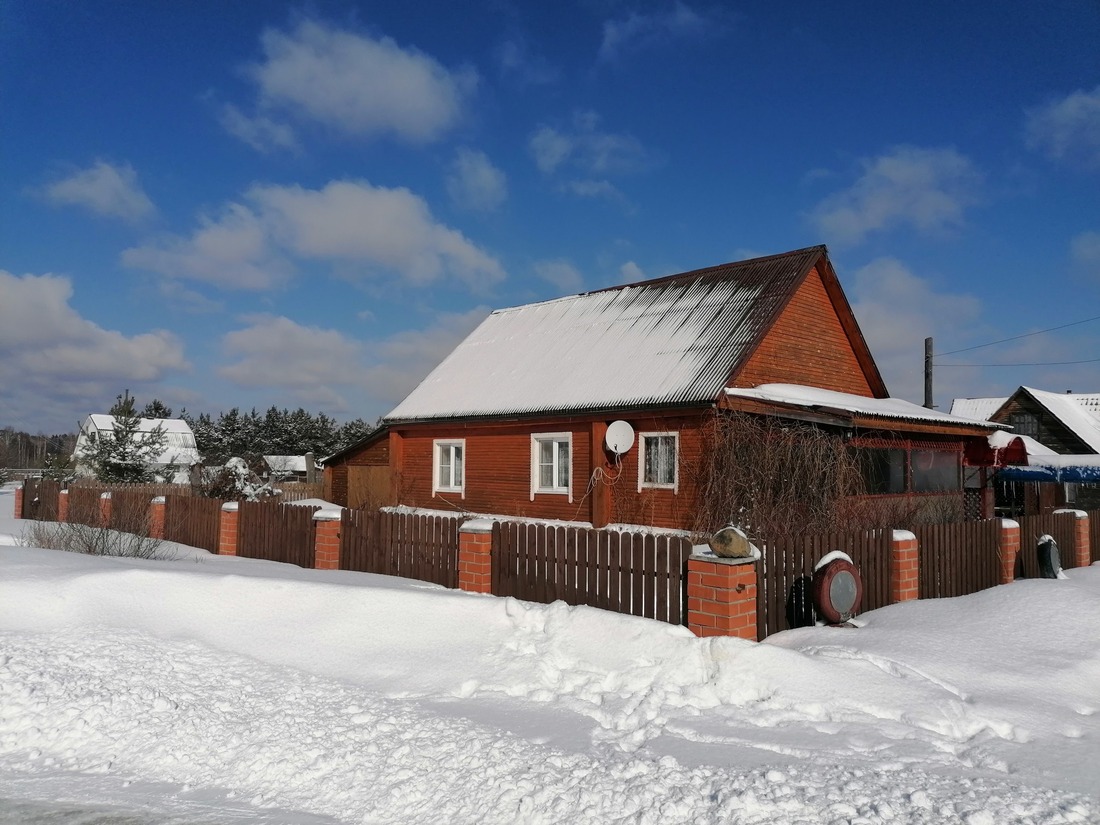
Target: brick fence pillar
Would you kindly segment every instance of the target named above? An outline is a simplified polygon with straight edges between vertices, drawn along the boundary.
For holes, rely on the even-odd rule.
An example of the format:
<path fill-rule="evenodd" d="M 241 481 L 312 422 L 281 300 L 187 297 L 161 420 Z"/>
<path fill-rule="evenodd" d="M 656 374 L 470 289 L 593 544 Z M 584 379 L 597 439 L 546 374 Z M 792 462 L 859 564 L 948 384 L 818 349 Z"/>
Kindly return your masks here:
<path fill-rule="evenodd" d="M 165 539 L 165 518 L 166 500 L 164 496 L 159 496 L 152 498 L 149 507 L 148 514 L 149 534 L 150 538 L 159 539 Z"/>
<path fill-rule="evenodd" d="M 716 555 L 708 549 L 693 552 L 688 561 L 687 595 L 688 599 L 688 628 L 698 636 L 730 636 L 757 641 L 757 558 L 724 558 Z"/>
<path fill-rule="evenodd" d="M 13 518 L 20 519 L 23 517 L 23 497 L 24 493 L 22 485 L 15 489 L 14 510 Z"/>
<path fill-rule="evenodd" d="M 57 522 L 68 522 L 69 506 L 70 502 L 68 489 L 59 491 Z"/>
<path fill-rule="evenodd" d="M 459 553 L 458 557 L 459 579 L 459 589 L 471 592 L 492 593 L 492 533 L 493 521 L 486 519 L 472 519 L 461 526 L 459 532 Z"/>
<path fill-rule="evenodd" d="M 1012 583 L 1015 579 L 1016 560 L 1021 548 L 1020 529 L 1018 522 L 1010 519 L 1001 519 L 1001 529 L 998 548 L 1001 565 L 1001 584 Z"/>
<path fill-rule="evenodd" d="M 342 511 L 334 509 L 323 509 L 315 512 L 313 516 L 314 524 L 314 569 L 336 570 L 340 569 L 340 534 Z"/>
<path fill-rule="evenodd" d="M 891 584 L 890 598 L 892 603 L 896 603 L 919 599 L 919 547 L 917 538 L 912 532 L 904 530 L 894 530 L 892 539 L 890 576 Z"/>
<path fill-rule="evenodd" d="M 235 502 L 228 502 L 222 505 L 219 526 L 218 554 L 236 556 L 238 544 L 239 503 Z"/>
<path fill-rule="evenodd" d="M 1085 511 L 1068 508 L 1055 510 L 1054 513 L 1070 513 L 1076 516 L 1075 531 L 1075 567 L 1088 567 L 1091 563 L 1090 530 L 1089 514 Z"/>
<path fill-rule="evenodd" d="M 105 527 L 109 526 L 112 512 L 112 495 L 109 491 L 101 494 L 99 501 L 99 508 L 100 526 Z"/>

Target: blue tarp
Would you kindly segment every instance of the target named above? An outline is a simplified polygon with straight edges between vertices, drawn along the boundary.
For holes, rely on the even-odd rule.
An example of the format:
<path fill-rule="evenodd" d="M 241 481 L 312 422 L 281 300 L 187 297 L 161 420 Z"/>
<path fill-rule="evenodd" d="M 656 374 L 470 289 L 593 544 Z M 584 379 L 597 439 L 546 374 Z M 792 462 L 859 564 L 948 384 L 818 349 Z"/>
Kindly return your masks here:
<path fill-rule="evenodd" d="M 1100 483 L 1100 465 L 1088 465 L 1045 466 L 1037 464 L 1033 466 L 1008 466 L 998 469 L 996 476 L 999 480 L 1014 481 L 1029 481 L 1071 483 Z M 1039 457 L 1033 457 L 1037 462 Z"/>

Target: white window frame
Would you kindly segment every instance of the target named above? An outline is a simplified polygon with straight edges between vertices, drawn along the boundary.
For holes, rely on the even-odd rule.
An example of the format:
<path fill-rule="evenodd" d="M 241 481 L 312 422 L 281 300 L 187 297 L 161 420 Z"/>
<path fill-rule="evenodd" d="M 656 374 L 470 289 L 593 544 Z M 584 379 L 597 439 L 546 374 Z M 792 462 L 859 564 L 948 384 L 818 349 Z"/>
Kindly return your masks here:
<path fill-rule="evenodd" d="M 652 432 L 639 432 L 638 491 L 645 489 L 668 489 L 678 494 L 680 448 L 679 443 L 679 433 L 672 431 L 656 431 Z M 646 482 L 646 438 L 672 437 L 674 445 L 673 483 Z"/>
<path fill-rule="evenodd" d="M 466 460 L 467 456 L 465 439 L 438 439 L 433 441 L 433 496 L 442 493 L 458 493 L 461 498 L 465 498 L 465 480 Z M 444 449 L 451 450 L 451 472 L 452 478 L 446 481 L 453 481 L 454 469 L 454 454 L 452 450 L 456 447 L 460 448 L 462 455 L 462 475 L 458 486 L 447 486 L 441 476 L 441 456 Z"/>
<path fill-rule="evenodd" d="M 572 444 L 572 432 L 558 432 L 556 433 L 535 433 L 531 435 L 531 500 L 533 501 L 536 495 L 566 495 L 571 504 L 573 500 L 572 487 L 572 479 L 574 467 Z M 540 486 L 540 461 L 539 450 L 541 443 L 551 441 L 555 443 L 566 442 L 568 446 L 569 460 L 569 470 L 566 487 L 557 486 L 544 488 Z M 554 472 L 558 476 L 557 455 L 557 449 L 553 452 L 555 457 Z"/>

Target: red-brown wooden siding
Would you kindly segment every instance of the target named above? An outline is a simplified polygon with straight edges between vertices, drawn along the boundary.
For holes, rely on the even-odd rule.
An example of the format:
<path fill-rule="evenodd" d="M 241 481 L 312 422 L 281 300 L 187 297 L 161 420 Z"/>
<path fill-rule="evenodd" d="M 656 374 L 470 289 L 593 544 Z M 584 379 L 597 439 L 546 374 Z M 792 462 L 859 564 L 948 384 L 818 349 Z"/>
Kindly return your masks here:
<path fill-rule="evenodd" d="M 734 387 L 752 387 L 766 383 L 790 383 L 811 386 L 870 397 L 874 394 L 816 268 L 811 271 L 755 351 L 731 382 Z"/>
<path fill-rule="evenodd" d="M 414 506 L 536 518 L 593 521 L 593 496 L 586 494 L 591 473 L 593 420 L 575 418 L 502 424 L 424 425 L 402 429 L 403 465 L 398 487 L 401 503 Z M 690 463 L 697 461 L 700 450 L 701 414 L 685 415 L 672 416 L 623 417 L 639 432 L 676 432 L 680 433 L 679 490 L 652 489 L 638 490 L 639 441 L 621 458 L 621 468 L 612 463 L 604 468 L 608 478 L 616 480 L 610 488 L 610 520 L 676 528 L 692 528 L 694 493 Z M 572 503 L 565 494 L 531 494 L 531 434 L 572 432 Z M 436 439 L 465 439 L 465 496 L 454 493 L 432 493 L 433 465 L 433 444 Z"/>

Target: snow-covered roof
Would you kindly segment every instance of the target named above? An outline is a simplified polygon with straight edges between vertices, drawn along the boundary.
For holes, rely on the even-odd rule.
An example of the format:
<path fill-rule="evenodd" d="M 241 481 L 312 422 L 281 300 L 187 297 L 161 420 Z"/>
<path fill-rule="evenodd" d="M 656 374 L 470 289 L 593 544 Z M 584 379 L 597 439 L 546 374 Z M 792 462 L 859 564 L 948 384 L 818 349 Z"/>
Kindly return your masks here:
<path fill-rule="evenodd" d="M 138 433 L 149 433 L 159 426 L 166 435 L 166 443 L 164 449 L 155 459 L 153 463 L 162 465 L 175 464 L 185 467 L 201 462 L 194 435 L 187 422 L 181 419 L 155 419 L 141 418 L 139 422 Z M 87 417 L 79 434 L 74 454 L 79 460 L 88 442 L 88 434 L 93 431 L 109 434 L 113 432 L 114 416 L 106 414 L 92 414 Z"/>
<path fill-rule="evenodd" d="M 286 456 L 276 455 L 266 455 L 262 457 L 272 472 L 283 473 L 307 473 L 306 457 L 293 455 Z"/>
<path fill-rule="evenodd" d="M 733 263 L 659 279 L 495 311 L 385 417 L 392 421 L 622 408 L 660 404 L 689 404 L 715 401 L 731 375 L 807 273 L 827 254 L 824 245 L 783 254 Z"/>
<path fill-rule="evenodd" d="M 879 399 L 801 385 L 776 383 L 760 385 L 754 388 L 730 388 L 725 391 L 729 396 L 746 398 L 800 407 L 839 410 L 867 417 L 924 422 L 946 423 L 960 425 L 998 427 L 1003 426 L 987 421 L 976 421 L 926 408 L 901 399 L 891 398 Z"/>
<path fill-rule="evenodd" d="M 1083 441 L 1093 452 L 1100 453 L 1100 393 L 1057 393 L 1026 387 L 1020 387 L 1038 403 Z"/>
<path fill-rule="evenodd" d="M 1007 401 L 1007 397 L 990 397 L 986 398 L 956 398 L 952 400 L 950 414 L 960 417 L 983 421 L 990 420 L 991 416 Z"/>

